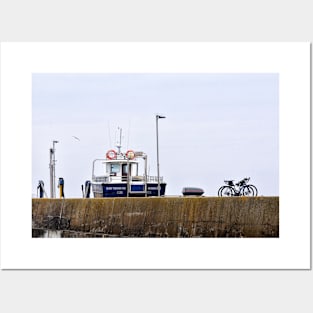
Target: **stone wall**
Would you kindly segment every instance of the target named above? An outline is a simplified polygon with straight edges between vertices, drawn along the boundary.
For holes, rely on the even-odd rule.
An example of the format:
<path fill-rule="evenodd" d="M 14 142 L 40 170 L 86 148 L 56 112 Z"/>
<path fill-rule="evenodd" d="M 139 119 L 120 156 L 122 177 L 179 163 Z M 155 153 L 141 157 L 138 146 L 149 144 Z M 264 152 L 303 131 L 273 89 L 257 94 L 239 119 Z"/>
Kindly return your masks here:
<path fill-rule="evenodd" d="M 116 198 L 94 199 L 32 199 L 32 208 L 33 237 L 37 237 L 35 234 L 43 230 L 62 230 L 62 237 L 279 237 L 279 197 L 274 197 L 159 197 L 154 198 Z"/>

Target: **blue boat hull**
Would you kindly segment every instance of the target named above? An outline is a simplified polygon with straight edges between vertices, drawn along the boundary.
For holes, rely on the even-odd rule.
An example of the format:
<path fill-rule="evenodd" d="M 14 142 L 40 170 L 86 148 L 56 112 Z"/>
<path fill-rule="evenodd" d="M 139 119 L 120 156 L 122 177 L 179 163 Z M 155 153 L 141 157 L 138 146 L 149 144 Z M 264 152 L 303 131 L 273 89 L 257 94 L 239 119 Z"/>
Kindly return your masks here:
<path fill-rule="evenodd" d="M 128 187 L 127 183 L 118 183 L 114 184 L 110 183 L 111 184 L 102 183 L 102 195 L 100 194 L 95 195 L 95 197 L 128 197 L 126 196 L 135 197 L 143 197 L 145 196 L 144 189 L 144 185 L 142 184 L 131 185 L 131 189 L 129 193 L 128 188 Z M 147 196 L 158 196 L 158 184 L 156 183 L 147 183 Z M 166 183 L 160 183 L 160 195 L 164 197 L 165 193 Z"/>

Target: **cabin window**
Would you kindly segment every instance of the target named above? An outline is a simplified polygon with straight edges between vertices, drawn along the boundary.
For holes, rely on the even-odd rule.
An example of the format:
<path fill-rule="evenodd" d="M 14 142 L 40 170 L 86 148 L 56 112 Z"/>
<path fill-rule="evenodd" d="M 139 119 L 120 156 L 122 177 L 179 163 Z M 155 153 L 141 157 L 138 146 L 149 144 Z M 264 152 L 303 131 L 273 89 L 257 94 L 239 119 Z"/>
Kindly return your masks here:
<path fill-rule="evenodd" d="M 110 167 L 110 174 L 115 175 L 120 171 L 120 165 L 118 164 L 111 164 Z"/>

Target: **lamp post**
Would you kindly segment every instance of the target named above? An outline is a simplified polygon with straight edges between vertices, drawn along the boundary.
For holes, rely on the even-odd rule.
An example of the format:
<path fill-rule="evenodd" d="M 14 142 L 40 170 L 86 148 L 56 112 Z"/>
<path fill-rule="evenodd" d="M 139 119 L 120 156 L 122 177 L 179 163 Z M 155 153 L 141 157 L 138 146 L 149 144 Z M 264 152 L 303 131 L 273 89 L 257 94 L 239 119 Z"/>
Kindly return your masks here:
<path fill-rule="evenodd" d="M 160 196 L 160 179 L 159 162 L 159 151 L 158 134 L 158 120 L 162 118 L 166 118 L 167 117 L 163 116 L 157 114 L 156 117 L 156 132 L 157 148 L 157 173 L 158 189 L 158 196 Z"/>
<path fill-rule="evenodd" d="M 50 162 L 49 166 L 50 170 L 50 194 L 51 198 L 55 198 L 56 197 L 55 190 L 55 154 L 55 144 L 59 142 L 55 140 L 53 142 L 53 148 L 50 148 Z"/>

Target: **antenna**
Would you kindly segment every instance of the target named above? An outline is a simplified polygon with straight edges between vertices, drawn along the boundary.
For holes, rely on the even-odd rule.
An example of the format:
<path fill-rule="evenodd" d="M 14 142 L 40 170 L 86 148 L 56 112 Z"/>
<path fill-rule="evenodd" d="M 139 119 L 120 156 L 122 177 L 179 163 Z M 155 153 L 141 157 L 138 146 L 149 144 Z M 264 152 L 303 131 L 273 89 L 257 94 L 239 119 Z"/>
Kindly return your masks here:
<path fill-rule="evenodd" d="M 127 145 L 127 150 L 129 147 L 130 133 L 131 122 L 129 119 L 128 130 Z"/>
<path fill-rule="evenodd" d="M 121 143 L 122 139 L 122 130 L 119 126 L 118 128 L 119 134 L 119 142 L 118 140 L 116 146 L 118 150 L 118 154 L 122 153 L 121 152 L 120 149 L 121 151 L 121 145 L 122 147 Z"/>
<path fill-rule="evenodd" d="M 108 119 L 108 128 L 109 142 L 109 147 L 111 147 L 111 140 L 110 127 L 110 122 Z"/>

